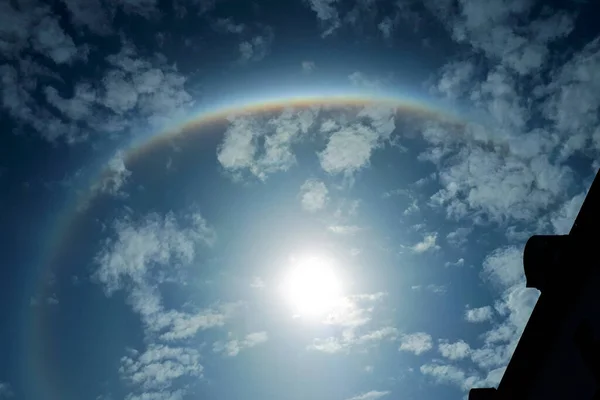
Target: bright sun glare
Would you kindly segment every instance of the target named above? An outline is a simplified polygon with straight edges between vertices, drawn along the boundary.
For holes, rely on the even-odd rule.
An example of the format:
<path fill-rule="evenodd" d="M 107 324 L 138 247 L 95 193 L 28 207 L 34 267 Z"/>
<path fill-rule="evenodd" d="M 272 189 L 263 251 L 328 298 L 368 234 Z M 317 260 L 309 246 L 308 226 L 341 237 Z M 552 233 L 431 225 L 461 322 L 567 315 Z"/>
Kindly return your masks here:
<path fill-rule="evenodd" d="M 340 280 L 336 275 L 331 261 L 325 258 L 316 256 L 311 256 L 298 259 L 294 261 L 291 269 L 284 282 L 284 294 L 297 314 L 304 317 L 315 317 L 324 315 L 333 309 L 342 297 L 342 286 Z"/>

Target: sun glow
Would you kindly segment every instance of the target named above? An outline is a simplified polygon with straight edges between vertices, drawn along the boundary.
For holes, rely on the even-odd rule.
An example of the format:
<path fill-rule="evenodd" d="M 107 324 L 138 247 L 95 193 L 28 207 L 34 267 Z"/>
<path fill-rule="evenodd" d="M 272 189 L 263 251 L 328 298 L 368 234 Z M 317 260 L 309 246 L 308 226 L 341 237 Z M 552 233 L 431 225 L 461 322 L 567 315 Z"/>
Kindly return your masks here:
<path fill-rule="evenodd" d="M 338 304 L 342 298 L 342 287 L 340 279 L 336 274 L 331 261 L 324 257 L 312 256 L 293 260 L 292 267 L 285 280 L 283 286 L 283 293 L 287 300 L 294 309 L 297 314 L 303 317 L 317 317 L 325 315 L 333 309 Z"/>

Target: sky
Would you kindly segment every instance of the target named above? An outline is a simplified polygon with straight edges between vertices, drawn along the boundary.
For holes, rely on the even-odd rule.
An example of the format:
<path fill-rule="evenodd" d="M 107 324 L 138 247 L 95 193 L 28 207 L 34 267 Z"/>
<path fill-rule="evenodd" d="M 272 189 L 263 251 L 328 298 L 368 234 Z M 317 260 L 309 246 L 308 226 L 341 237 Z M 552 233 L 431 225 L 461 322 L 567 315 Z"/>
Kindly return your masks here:
<path fill-rule="evenodd" d="M 497 386 L 540 293 L 525 286 L 522 261 L 523 245 L 532 234 L 567 234 L 600 165 L 600 33 L 596 22 L 599 5 L 593 1 L 479 0 L 303 0 L 275 1 L 183 0 L 0 0 L 0 364 L 0 399 L 63 400 L 313 399 L 318 400 L 465 399 L 470 388 Z"/>

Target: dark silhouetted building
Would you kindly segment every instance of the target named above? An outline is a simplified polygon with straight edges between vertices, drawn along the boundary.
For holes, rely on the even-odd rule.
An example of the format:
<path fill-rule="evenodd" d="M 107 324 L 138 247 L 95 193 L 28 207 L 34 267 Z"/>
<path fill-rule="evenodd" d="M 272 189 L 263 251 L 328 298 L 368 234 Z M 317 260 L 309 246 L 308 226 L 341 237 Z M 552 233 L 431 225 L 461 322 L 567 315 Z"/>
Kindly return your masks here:
<path fill-rule="evenodd" d="M 497 389 L 471 389 L 468 400 L 526 400 L 571 399 L 600 400 L 600 181 L 599 171 L 568 235 L 534 236 L 529 239 L 525 247 L 523 259 L 527 287 L 537 288 L 541 294 Z"/>

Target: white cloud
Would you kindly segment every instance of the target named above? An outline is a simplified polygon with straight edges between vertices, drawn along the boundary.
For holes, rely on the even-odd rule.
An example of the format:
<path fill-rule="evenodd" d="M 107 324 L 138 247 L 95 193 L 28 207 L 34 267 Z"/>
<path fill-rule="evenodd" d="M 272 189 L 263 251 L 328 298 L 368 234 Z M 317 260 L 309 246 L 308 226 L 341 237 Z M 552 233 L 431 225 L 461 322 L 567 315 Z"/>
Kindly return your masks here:
<path fill-rule="evenodd" d="M 397 20 L 389 16 L 385 16 L 382 20 L 377 26 L 381 33 L 384 39 L 389 39 L 391 38 L 393 33 L 396 26 Z"/>
<path fill-rule="evenodd" d="M 378 303 L 387 295 L 384 293 L 368 294 L 354 295 L 343 298 L 335 309 L 331 311 L 327 317 L 322 321 L 325 325 L 330 325 L 341 328 L 339 336 L 332 336 L 325 338 L 317 338 L 306 348 L 308 349 L 332 354 L 342 352 L 347 352 L 356 347 L 373 346 L 384 340 L 395 340 L 399 333 L 396 328 L 389 326 L 382 327 L 374 330 L 364 329 L 371 321 L 376 303 Z"/>
<path fill-rule="evenodd" d="M 2 105 L 20 123 L 35 130 L 45 139 L 51 141 L 63 140 L 67 143 L 76 143 L 95 137 L 108 137 L 125 132 L 133 126 L 138 132 L 146 129 L 159 130 L 165 128 L 170 122 L 179 121 L 188 114 L 189 107 L 193 104 L 191 96 L 185 89 L 186 80 L 174 66 L 168 64 L 163 56 L 157 54 L 152 60 L 139 57 L 133 45 L 124 41 L 119 52 L 105 57 L 109 67 L 105 68 L 102 76 L 92 81 L 73 81 L 74 90 L 71 96 L 64 98 L 54 85 L 62 85 L 63 77 L 25 55 L 19 59 L 19 70 L 9 65 L 2 66 Z M 67 45 L 68 40 L 59 35 L 50 40 L 32 40 L 41 51 L 45 51 L 58 62 L 70 63 L 77 57 L 84 57 L 87 49 L 78 49 L 75 56 Z M 46 103 L 35 100 L 33 94 L 39 86 L 45 97 Z M 31 16 L 41 17 L 33 9 Z M 13 47 L 18 54 L 22 47 Z M 26 18 L 24 22 L 33 23 Z M 60 43 L 51 41 L 60 39 Z"/>
<path fill-rule="evenodd" d="M 465 0 L 460 2 L 456 8 L 444 7 L 438 3 L 435 8 L 430 6 L 451 32 L 453 39 L 460 43 L 467 43 L 477 49 L 482 50 L 490 59 L 499 62 L 520 74 L 528 74 L 539 68 L 544 64 L 549 52 L 548 46 L 552 42 L 569 34 L 573 28 L 573 17 L 564 13 L 548 13 L 536 19 L 525 18 L 530 13 L 533 2 L 517 0 L 495 0 L 482 4 L 474 0 Z"/>
<path fill-rule="evenodd" d="M 423 375 L 430 376 L 438 384 L 448 384 L 456 386 L 464 392 L 476 387 L 496 387 L 498 384 L 504 372 L 504 368 L 499 368 L 489 371 L 484 379 L 479 374 L 472 372 L 468 373 L 461 369 L 453 365 L 436 363 L 431 363 L 420 366 L 420 371 Z"/>
<path fill-rule="evenodd" d="M 483 265 L 483 273 L 486 278 L 496 285 L 502 288 L 506 288 L 524 282 L 525 278 L 522 259 L 523 255 L 521 250 L 513 245 L 495 250 L 485 258 Z"/>
<path fill-rule="evenodd" d="M 384 83 L 380 80 L 375 78 L 371 78 L 367 76 L 363 73 L 358 71 L 356 71 L 351 74 L 348 77 L 352 85 L 365 90 L 371 91 L 375 91 L 375 92 L 380 90 L 384 87 Z"/>
<path fill-rule="evenodd" d="M 388 391 L 379 391 L 371 390 L 373 391 L 366 392 L 352 397 L 347 399 L 348 400 L 376 400 L 386 396 L 390 394 L 392 392 Z"/>
<path fill-rule="evenodd" d="M 455 262 L 447 262 L 443 265 L 446 267 L 452 267 L 452 266 L 456 267 L 460 267 L 464 266 L 465 261 L 464 258 L 460 258 Z"/>
<path fill-rule="evenodd" d="M 130 355 L 122 357 L 119 371 L 122 378 L 141 388 L 146 391 L 162 391 L 171 387 L 174 382 L 184 377 L 202 377 L 203 367 L 199 364 L 200 356 L 198 351 L 192 348 L 172 347 L 154 344 L 150 344 L 144 353 L 140 353 L 135 350 L 130 350 Z"/>
<path fill-rule="evenodd" d="M 359 232 L 362 229 L 358 226 L 354 225 L 333 225 L 328 227 L 328 229 L 334 233 L 342 235 L 353 235 Z"/>
<path fill-rule="evenodd" d="M 433 233 L 425 235 L 423 241 L 418 243 L 411 247 L 412 251 L 416 253 L 424 253 L 428 251 L 434 251 L 440 248 L 436 243 L 437 237 L 437 233 Z"/>
<path fill-rule="evenodd" d="M 127 300 L 133 311 L 140 315 L 146 333 L 165 341 L 172 341 L 192 338 L 198 331 L 224 325 L 240 305 L 233 303 L 223 303 L 216 306 L 187 312 L 164 308 L 161 295 L 156 285 L 162 280 L 177 277 L 177 270 L 190 264 L 194 259 L 199 248 L 213 245 L 216 235 L 199 213 L 193 212 L 178 218 L 172 212 L 163 217 L 156 214 L 151 214 L 138 221 L 125 218 L 114 223 L 116 238 L 107 240 L 96 257 L 98 268 L 94 274 L 94 278 L 103 285 L 108 296 L 117 290 L 126 290 Z"/>
<path fill-rule="evenodd" d="M 243 41 L 239 45 L 240 61 L 241 63 L 256 62 L 265 58 L 270 52 L 274 36 L 271 30 L 267 29 L 263 34 L 255 36 L 248 40 Z"/>
<path fill-rule="evenodd" d="M 157 214 L 150 214 L 139 221 L 133 221 L 129 218 L 118 220 L 114 223 L 116 238 L 108 241 L 95 259 L 99 267 L 95 276 L 109 294 L 129 284 L 140 285 L 144 283 L 152 269 L 158 265 L 167 266 L 174 268 L 181 264 L 189 264 L 195 257 L 197 247 L 211 245 L 215 239 L 215 233 L 199 213 L 191 213 L 179 219 L 172 213 L 168 213 L 163 217 Z"/>
<path fill-rule="evenodd" d="M 347 350 L 347 343 L 344 343 L 340 338 L 332 337 L 326 338 L 315 338 L 312 344 L 306 347 L 308 350 L 312 350 L 319 351 L 324 353 L 333 354 L 341 352 Z"/>
<path fill-rule="evenodd" d="M 301 202 L 302 206 L 306 211 L 313 212 L 319 211 L 325 207 L 329 199 L 328 194 L 328 190 L 325 184 L 321 181 L 314 179 L 307 179 L 300 188 Z"/>
<path fill-rule="evenodd" d="M 452 343 L 445 341 L 440 341 L 438 348 L 439 351 L 442 356 L 451 360 L 459 360 L 468 357 L 471 351 L 469 344 L 462 340 Z"/>
<path fill-rule="evenodd" d="M 387 295 L 384 293 L 377 293 L 373 294 L 367 294 L 347 296 L 341 299 L 336 306 L 325 318 L 324 323 L 331 325 L 349 328 L 356 328 L 364 325 L 370 322 L 374 304 L 382 300 Z"/>
<path fill-rule="evenodd" d="M 468 240 L 468 237 L 473 230 L 472 228 L 460 227 L 455 230 L 447 234 L 446 240 L 451 246 L 455 247 L 460 248 L 467 244 Z"/>
<path fill-rule="evenodd" d="M 363 344 L 371 342 L 377 342 L 381 341 L 385 339 L 394 340 L 398 335 L 398 330 L 393 327 L 385 327 L 380 329 L 368 332 L 362 335 L 356 337 L 355 342 L 357 344 Z"/>
<path fill-rule="evenodd" d="M 183 390 L 179 389 L 177 390 L 171 390 L 151 391 L 147 391 L 137 394 L 129 393 L 125 398 L 125 400 L 183 400 L 185 393 Z"/>
<path fill-rule="evenodd" d="M 420 370 L 423 375 L 431 376 L 437 383 L 452 384 L 457 386 L 467 391 L 467 383 L 466 379 L 467 377 L 464 371 L 452 365 L 432 364 L 425 364 L 420 367 Z"/>
<path fill-rule="evenodd" d="M 71 37 L 66 34 L 60 26 L 58 20 L 51 16 L 45 16 L 39 23 L 33 34 L 32 41 L 33 48 L 40 53 L 45 55 L 51 59 L 57 64 L 71 63 L 77 57 L 87 58 L 87 52 L 83 49 L 78 49 L 75 45 Z"/>
<path fill-rule="evenodd" d="M 509 218 L 530 221 L 563 195 L 572 178 L 570 167 L 553 165 L 545 155 L 537 156 L 527 161 L 513 155 L 502 155 L 498 152 L 491 152 L 478 147 L 472 148 L 464 147 L 451 160 L 451 164 L 440 172 L 440 182 L 444 188 L 432 197 L 432 202 L 446 206 L 448 217 L 458 218 L 466 216 L 470 212 L 479 212 L 496 221 L 503 221 Z"/>
<path fill-rule="evenodd" d="M 554 229 L 554 233 L 561 235 L 568 234 L 585 199 L 586 193 L 581 193 L 563 203 L 559 210 L 558 210 L 551 215 L 551 222 Z"/>
<path fill-rule="evenodd" d="M 236 339 L 232 339 L 225 342 L 220 341 L 213 344 L 213 351 L 219 353 L 223 353 L 229 357 L 233 357 L 237 355 L 242 351 L 256 346 L 260 344 L 264 343 L 268 340 L 268 336 L 266 332 L 262 331 L 248 334 L 241 340 Z"/>
<path fill-rule="evenodd" d="M 399 351 L 406 351 L 414 353 L 415 355 L 419 355 L 428 351 L 432 349 L 433 345 L 433 341 L 431 335 L 423 332 L 418 332 L 410 334 L 404 334 L 400 336 L 400 342 Z"/>
<path fill-rule="evenodd" d="M 465 319 L 469 322 L 475 323 L 479 323 L 492 320 L 493 315 L 493 311 L 491 306 L 485 306 L 479 308 L 467 309 L 465 312 Z"/>
<path fill-rule="evenodd" d="M 418 205 L 417 200 L 413 200 L 413 202 L 404 210 L 403 215 L 407 216 L 415 213 L 419 212 L 420 209 Z"/>
<path fill-rule="evenodd" d="M 337 10 L 335 6 L 338 0 L 306 0 L 307 3 L 316 14 L 317 18 L 323 26 L 324 31 L 322 36 L 328 36 L 340 26 L 340 22 L 339 17 Z"/>
<path fill-rule="evenodd" d="M 325 171 L 331 174 L 343 173 L 349 176 L 368 165 L 373 151 L 381 146 L 384 140 L 388 140 L 395 129 L 395 108 L 380 104 L 365 107 L 360 110 L 353 119 L 342 124 L 331 126 L 329 139 L 326 148 L 319 155 L 321 166 Z"/>
<path fill-rule="evenodd" d="M 123 153 L 119 151 L 108 161 L 107 166 L 102 177 L 97 183 L 92 186 L 91 191 L 97 193 L 106 193 L 115 196 L 124 197 L 127 195 L 121 190 L 127 183 L 131 175 L 131 171 L 127 169 Z"/>
<path fill-rule="evenodd" d="M 252 119 L 248 118 L 239 117 L 231 120 L 228 128 L 224 135 L 224 140 L 220 145 L 218 151 L 218 162 L 226 169 L 236 170 L 249 168 L 254 164 L 254 160 L 257 149 L 257 137 L 263 135 Z"/>
<path fill-rule="evenodd" d="M 377 146 L 379 135 L 374 129 L 361 124 L 357 124 L 342 128 L 331 135 L 324 151 L 319 154 L 322 168 L 327 172 L 331 174 L 344 173 L 353 173 L 368 165 L 372 152 Z"/>
<path fill-rule="evenodd" d="M 595 95 L 600 89 L 600 76 L 599 72 L 600 62 L 600 38 L 596 38 L 588 44 L 559 69 L 555 73 L 552 80 L 546 89 L 548 95 L 543 108 L 544 116 L 553 122 L 554 128 L 565 138 L 571 138 L 575 133 L 584 134 L 588 139 L 592 139 L 598 127 L 600 121 L 596 111 L 600 105 L 600 99 Z M 595 141 L 595 148 L 599 149 L 600 142 Z M 576 147 L 583 147 L 587 142 L 581 143 Z"/>
<path fill-rule="evenodd" d="M 265 123 L 261 118 L 256 118 L 251 115 L 238 116 L 230 119 L 230 123 L 225 133 L 224 138 L 217 151 L 217 157 L 220 164 L 227 170 L 235 174 L 247 171 L 262 180 L 266 179 L 270 174 L 287 170 L 297 162 L 291 147 L 302 140 L 314 124 L 318 109 L 305 109 L 301 110 L 287 109 Z M 259 139 L 264 139 L 263 147 L 259 148 Z"/>

